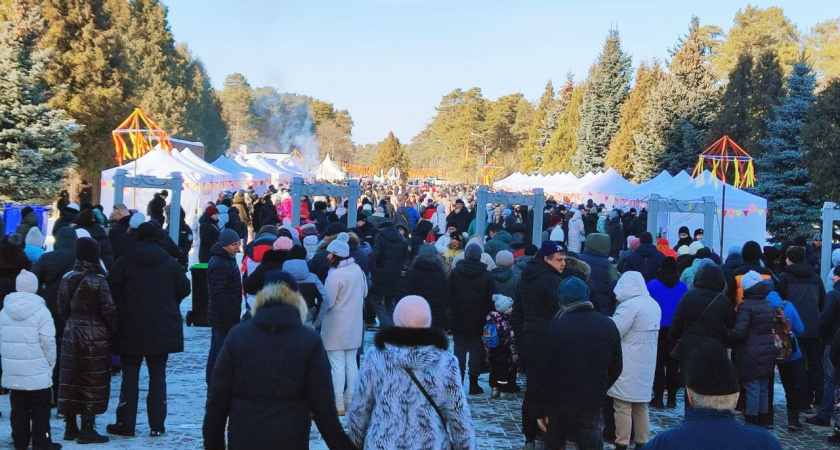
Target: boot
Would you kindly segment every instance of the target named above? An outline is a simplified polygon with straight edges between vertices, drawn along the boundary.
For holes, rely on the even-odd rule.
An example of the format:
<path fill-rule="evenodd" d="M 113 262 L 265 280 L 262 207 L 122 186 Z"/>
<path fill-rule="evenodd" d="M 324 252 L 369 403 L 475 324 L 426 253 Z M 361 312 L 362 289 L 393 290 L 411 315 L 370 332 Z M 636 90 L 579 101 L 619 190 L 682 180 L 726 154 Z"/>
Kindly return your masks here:
<path fill-rule="evenodd" d="M 758 415 L 745 415 L 745 424 L 748 425 L 759 425 L 758 419 Z"/>
<path fill-rule="evenodd" d="M 93 417 L 87 418 L 83 417 L 81 423 L 81 427 L 77 441 L 78 444 L 105 443 L 109 442 L 109 437 L 101 435 L 95 430 L 95 418 Z"/>
<path fill-rule="evenodd" d="M 470 381 L 469 395 L 474 395 L 483 394 L 484 390 L 479 386 L 478 382 L 478 378 L 472 378 L 471 376 Z"/>
<path fill-rule="evenodd" d="M 835 428 L 832 435 L 827 438 L 827 441 L 832 444 L 836 445 L 840 445 L 840 429 L 836 428 Z"/>
<path fill-rule="evenodd" d="M 679 390 L 677 389 L 673 391 L 670 391 L 669 389 L 668 393 L 667 408 L 676 408 L 677 406 L 677 401 Z"/>
<path fill-rule="evenodd" d="M 77 423 L 76 414 L 69 414 L 65 416 L 65 433 L 63 439 L 66 441 L 71 441 L 77 439 L 79 435 L 79 429 Z"/>
<path fill-rule="evenodd" d="M 758 425 L 759 425 L 769 430 L 774 430 L 774 417 L 773 413 L 770 412 L 766 413 L 758 413 Z"/>
<path fill-rule="evenodd" d="M 616 444 L 615 446 L 615 450 L 627 450 L 627 446 L 623 445 L 620 445 Z"/>
<path fill-rule="evenodd" d="M 663 401 L 663 397 L 664 393 L 662 392 L 656 392 L 653 398 L 650 402 L 650 407 L 658 409 L 663 409 L 665 406 Z"/>
<path fill-rule="evenodd" d="M 787 413 L 788 419 L 788 430 L 791 432 L 795 432 L 802 431 L 803 427 L 800 421 L 799 413 L 798 411 L 789 409 Z"/>
<path fill-rule="evenodd" d="M 135 431 L 127 429 L 123 423 L 118 422 L 114 424 L 110 424 L 106 426 L 106 432 L 110 434 L 122 436 L 127 437 L 135 437 Z"/>
<path fill-rule="evenodd" d="M 499 399 L 500 397 L 500 393 L 499 389 L 494 387 L 494 388 L 491 389 L 491 393 L 490 398 L 493 399 Z"/>

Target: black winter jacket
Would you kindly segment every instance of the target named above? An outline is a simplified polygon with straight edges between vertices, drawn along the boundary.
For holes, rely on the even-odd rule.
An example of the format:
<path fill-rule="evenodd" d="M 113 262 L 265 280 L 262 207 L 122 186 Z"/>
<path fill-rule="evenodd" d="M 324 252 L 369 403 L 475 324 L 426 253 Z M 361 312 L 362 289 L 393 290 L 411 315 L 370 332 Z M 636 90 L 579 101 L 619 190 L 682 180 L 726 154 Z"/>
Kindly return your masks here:
<path fill-rule="evenodd" d="M 58 231 L 62 228 L 68 226 L 72 224 L 78 214 L 77 210 L 65 207 L 60 210 L 59 217 L 54 224 L 52 231 L 52 235 L 56 236 Z"/>
<path fill-rule="evenodd" d="M 433 227 L 430 221 L 424 220 L 420 220 L 416 226 L 412 234 L 410 242 L 411 249 L 410 250 L 410 259 L 413 260 L 419 249 L 425 242 L 426 237 Z"/>
<path fill-rule="evenodd" d="M 492 296 L 494 292 L 494 284 L 493 279 L 485 264 L 478 261 L 464 259 L 459 261 L 449 274 L 447 278 L 447 285 L 450 291 L 451 329 L 454 334 L 480 336 L 483 332 L 483 328 L 486 322 L 486 316 L 494 307 Z"/>
<path fill-rule="evenodd" d="M 446 283 L 446 275 L 441 258 L 437 255 L 419 255 L 412 263 L 411 267 L 402 281 L 401 297 L 409 295 L 418 295 L 426 299 L 429 304 L 432 315 L 432 326 L 444 331 L 449 329 L 449 319 L 448 315 L 450 300 L 450 293 Z"/>
<path fill-rule="evenodd" d="M 399 292 L 399 285 L 402 272 L 408 257 L 408 244 L 396 228 L 391 227 L 380 229 L 375 239 L 373 250 L 376 266 L 372 273 L 372 285 L 369 293 L 379 295 L 396 296 Z"/>
<path fill-rule="evenodd" d="M 694 288 L 686 293 L 678 303 L 673 317 L 668 339 L 670 343 L 681 339 L 680 358 L 682 362 L 692 350 L 707 340 L 712 340 L 728 348 L 727 330 L 734 327 L 735 319 L 735 311 L 732 304 L 723 291 L 726 285 L 720 267 L 707 265 L 700 268 L 695 277 Z M 704 310 L 713 300 L 714 304 L 700 317 Z"/>
<path fill-rule="evenodd" d="M 655 245 L 651 244 L 640 244 L 638 248 L 627 256 L 624 266 L 624 271 L 636 271 L 642 274 L 646 283 L 651 281 L 656 278 L 660 266 L 665 257 L 664 254 L 658 251 Z"/>
<path fill-rule="evenodd" d="M 129 223 L 131 218 L 130 214 L 120 219 L 113 225 L 109 228 L 107 233 L 114 255 L 115 260 L 122 256 L 125 248 L 126 242 L 125 238 L 128 232 L 130 226 Z"/>
<path fill-rule="evenodd" d="M 155 240 L 145 240 L 137 243 L 120 258 L 109 273 L 108 280 L 117 309 L 118 325 L 117 330 L 116 349 L 119 354 L 142 356 L 151 356 L 183 352 L 183 329 L 180 311 L 180 302 L 191 293 L 190 283 L 177 261 L 169 256 L 158 244 Z"/>
<path fill-rule="evenodd" d="M 550 321 L 546 328 L 537 334 L 540 350 L 527 358 L 528 372 L 526 398 L 538 418 L 556 414 L 565 420 L 578 420 L 591 422 L 597 419 L 609 389 L 620 376 L 623 366 L 620 334 L 614 322 L 609 318 L 595 311 L 589 303 L 580 303 Z"/>
<path fill-rule="evenodd" d="M 819 315 L 825 303 L 825 291 L 823 283 L 819 276 L 815 273 L 812 266 L 806 262 L 801 262 L 786 267 L 785 272 L 779 276 L 780 283 L 777 290 L 782 297 L 793 303 L 803 322 L 805 330 L 800 338 L 814 338 L 818 337 Z"/>
<path fill-rule="evenodd" d="M 319 210 L 314 210 L 310 212 L 309 220 L 315 224 L 319 232 L 325 232 L 327 227 L 330 223 L 328 218 L 324 212 Z"/>
<path fill-rule="evenodd" d="M 281 224 L 276 208 L 273 204 L 269 203 L 265 203 L 259 210 L 259 223 L 260 227 L 267 225 L 277 225 Z"/>
<path fill-rule="evenodd" d="M 150 201 L 147 206 L 147 210 L 146 215 L 148 219 L 152 219 L 157 220 L 161 224 L 165 223 L 165 218 L 164 213 L 166 204 L 166 200 L 157 192 Z"/>
<path fill-rule="evenodd" d="M 199 263 L 205 263 L 209 262 L 211 256 L 210 253 L 211 248 L 217 243 L 220 235 L 220 230 L 218 227 L 218 220 L 214 219 L 205 212 L 199 219 L 199 255 L 198 253 Z"/>
<path fill-rule="evenodd" d="M 521 304 L 524 320 L 523 331 L 526 335 L 539 332 L 547 327 L 549 321 L 559 312 L 559 301 L 557 290 L 562 280 L 561 275 L 541 258 L 536 257 L 527 263 L 521 274 L 521 279 L 518 290 L 518 298 Z"/>
<path fill-rule="evenodd" d="M 774 310 L 766 298 L 772 289 L 766 282 L 755 286 L 744 293 L 745 297 L 738 307 L 734 328 L 730 330 L 730 337 L 735 345 L 735 364 L 741 381 L 747 380 L 771 377 L 774 372 L 776 352 L 772 332 L 774 316 Z"/>
<path fill-rule="evenodd" d="M 210 250 L 210 259 L 207 271 L 208 293 L 208 322 L 211 327 L 228 330 L 238 322 L 241 315 L 242 293 L 242 282 L 235 258 L 228 254 L 226 250 L 216 243 Z"/>
<path fill-rule="evenodd" d="M 57 299 L 62 280 L 65 274 L 73 269 L 75 262 L 76 233 L 72 228 L 66 227 L 58 231 L 53 251 L 43 254 L 33 266 L 32 271 L 37 277 L 39 281 L 39 289 L 38 293 L 44 300 L 53 317 L 56 329 L 56 339 L 60 340 L 63 335 L 65 323 L 58 314 Z"/>
<path fill-rule="evenodd" d="M 587 281 L 594 289 L 596 302 L 594 305 L 599 312 L 608 316 L 612 315 L 615 309 L 615 303 L 613 289 L 616 283 L 617 279 L 610 280 L 610 273 L 616 274 L 614 266 L 610 261 L 607 256 L 600 253 L 594 249 L 588 248 L 579 255 L 579 259 L 590 266 L 591 273 Z"/>
<path fill-rule="evenodd" d="M 825 304 L 820 314 L 819 323 L 819 336 L 822 341 L 828 343 L 832 340 L 840 327 L 840 281 L 834 284 L 834 289 L 828 292 Z"/>
<path fill-rule="evenodd" d="M 324 247 L 321 251 L 320 249 L 307 264 L 310 272 L 317 275 L 322 283 L 325 283 L 329 270 L 329 262 L 327 259 L 327 251 Z M 359 265 L 366 277 L 371 277 L 371 272 L 372 258 L 368 256 L 364 249 L 358 245 L 357 240 L 351 236 L 349 247 L 350 249 L 350 256 L 354 258 L 355 262 Z"/>
<path fill-rule="evenodd" d="M 622 228 L 621 220 L 618 217 L 610 219 L 607 227 L 607 231 L 610 237 L 610 245 L 609 256 L 613 258 L 618 258 L 626 243 L 625 240 L 625 234 Z"/>
<path fill-rule="evenodd" d="M 269 449 L 280 448 L 299 449 L 308 448 L 312 417 L 329 448 L 350 450 L 354 448 L 338 420 L 334 399 L 330 366 L 320 336 L 313 330 L 303 326 L 297 309 L 284 303 L 261 306 L 256 310 L 252 320 L 241 323 L 231 330 L 218 356 L 209 387 L 207 406 L 203 426 L 205 449 L 225 449 L 225 428 L 228 432 L 228 449 Z"/>

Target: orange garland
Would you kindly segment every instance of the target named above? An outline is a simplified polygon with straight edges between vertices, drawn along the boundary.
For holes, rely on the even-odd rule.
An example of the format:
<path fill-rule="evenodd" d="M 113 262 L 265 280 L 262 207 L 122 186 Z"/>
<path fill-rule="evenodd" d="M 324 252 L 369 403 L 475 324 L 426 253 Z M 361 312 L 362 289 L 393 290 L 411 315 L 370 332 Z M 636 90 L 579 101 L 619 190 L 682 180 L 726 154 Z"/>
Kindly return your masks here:
<path fill-rule="evenodd" d="M 755 173 L 753 163 L 753 158 L 748 154 L 730 138 L 725 135 L 699 155 L 698 162 L 692 174 L 692 178 L 701 174 L 707 162 L 711 167 L 711 172 L 717 179 L 726 182 L 726 174 L 731 164 L 735 169 L 733 186 L 738 188 L 753 187 L 755 180 Z"/>
<path fill-rule="evenodd" d="M 172 148 L 169 134 L 157 125 L 154 120 L 139 108 L 135 108 L 131 115 L 112 132 L 112 137 L 115 147 L 116 158 L 118 165 L 122 165 L 126 160 L 134 160 L 140 158 L 148 151 L 154 148 L 157 142 L 163 150 L 169 152 Z M 130 139 L 128 143 L 125 139 L 125 135 Z"/>

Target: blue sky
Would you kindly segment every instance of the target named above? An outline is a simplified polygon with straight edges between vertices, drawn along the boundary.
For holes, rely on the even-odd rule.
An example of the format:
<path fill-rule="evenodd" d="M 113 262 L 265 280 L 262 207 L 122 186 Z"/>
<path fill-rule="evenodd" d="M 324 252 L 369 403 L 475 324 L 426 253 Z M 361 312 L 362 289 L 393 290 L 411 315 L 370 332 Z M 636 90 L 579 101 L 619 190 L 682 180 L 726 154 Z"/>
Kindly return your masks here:
<path fill-rule="evenodd" d="M 271 85 L 282 91 L 309 95 L 348 110 L 354 119 L 353 141 L 359 144 L 380 141 L 391 129 L 405 143 L 423 129 L 433 116 L 442 96 L 456 88 L 480 87 L 486 99 L 518 92 L 536 102 L 549 78 L 559 86 L 569 71 L 574 73 L 577 81 L 584 79 L 611 26 L 618 27 L 624 50 L 632 55 L 634 67 L 643 59 L 666 59 L 667 52 L 686 31 L 691 15 L 698 15 L 702 24 L 714 24 L 728 30 L 737 10 L 749 4 L 726 0 L 678 1 L 589 0 L 585 1 L 530 1 L 356 0 L 352 1 L 220 0 L 164 0 L 176 41 L 185 42 L 203 60 L 216 87 L 220 89 L 227 73 L 243 72 L 253 87 Z M 750 2 L 760 7 L 781 6 L 787 16 L 803 30 L 840 15 L 836 0 Z"/>

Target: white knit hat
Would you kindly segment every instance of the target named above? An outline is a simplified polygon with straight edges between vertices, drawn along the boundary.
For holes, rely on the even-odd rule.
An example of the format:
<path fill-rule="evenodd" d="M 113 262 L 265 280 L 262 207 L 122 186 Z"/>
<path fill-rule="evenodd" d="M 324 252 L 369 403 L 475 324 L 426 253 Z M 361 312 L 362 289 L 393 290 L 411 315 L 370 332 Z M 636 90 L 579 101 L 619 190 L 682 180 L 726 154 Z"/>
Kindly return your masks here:
<path fill-rule="evenodd" d="M 349 256 L 349 243 L 348 245 L 349 235 L 346 233 L 341 233 L 327 246 L 327 251 L 336 255 L 340 257 L 345 258 Z"/>
<path fill-rule="evenodd" d="M 741 282 L 742 287 L 743 291 L 747 291 L 755 285 L 764 281 L 760 274 L 755 271 L 749 271 L 742 277 Z"/>
<path fill-rule="evenodd" d="M 16 291 L 19 292 L 36 293 L 38 289 L 38 280 L 36 276 L 32 273 L 26 270 L 22 270 L 19 274 L 16 279 Z"/>

